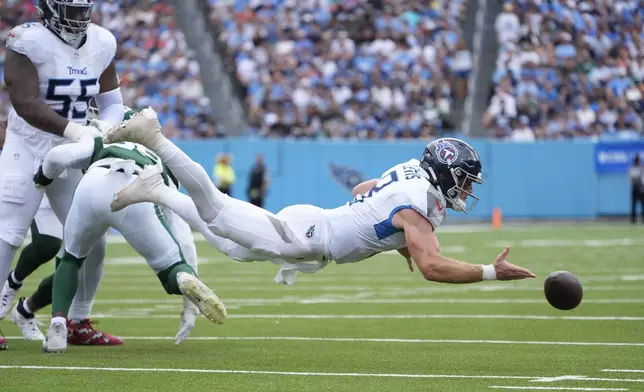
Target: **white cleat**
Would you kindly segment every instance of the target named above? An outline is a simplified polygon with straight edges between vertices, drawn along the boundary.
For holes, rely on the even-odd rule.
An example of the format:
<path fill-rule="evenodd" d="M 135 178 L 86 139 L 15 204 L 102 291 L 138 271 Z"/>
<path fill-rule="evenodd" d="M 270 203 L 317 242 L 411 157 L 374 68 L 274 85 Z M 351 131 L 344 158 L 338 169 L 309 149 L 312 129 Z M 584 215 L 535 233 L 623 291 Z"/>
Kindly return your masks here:
<path fill-rule="evenodd" d="M 179 288 L 183 295 L 196 305 L 204 316 L 209 320 L 215 323 L 223 324 L 227 317 L 227 312 L 223 303 L 216 294 L 195 276 L 181 271 L 177 276 L 177 280 Z"/>
<path fill-rule="evenodd" d="M 22 333 L 25 340 L 34 341 L 44 341 L 45 337 L 40 330 L 37 322 L 35 318 L 27 318 L 18 312 L 18 304 L 12 309 L 12 319 L 15 324 L 19 327 Z"/>
<path fill-rule="evenodd" d="M 157 141 L 163 137 L 162 133 L 162 129 L 156 113 L 152 108 L 148 107 L 137 113 L 128 120 L 106 131 L 103 137 L 104 142 L 109 144 L 121 141 L 128 141 L 140 144 L 153 150 Z"/>
<path fill-rule="evenodd" d="M 146 166 L 139 174 L 137 178 L 117 193 L 110 205 L 112 211 L 119 211 L 132 204 L 147 202 L 159 204 L 160 195 L 165 189 L 165 184 L 161 175 L 161 169 L 157 166 Z"/>
<path fill-rule="evenodd" d="M 47 337 L 43 342 L 42 351 L 45 353 L 62 353 L 66 351 L 67 347 L 67 326 L 63 323 L 58 322 L 51 324 L 47 331 Z"/>
<path fill-rule="evenodd" d="M 15 290 L 10 287 L 8 281 L 5 282 L 0 293 L 0 319 L 2 319 L 10 312 L 12 302 L 16 296 L 19 290 Z"/>

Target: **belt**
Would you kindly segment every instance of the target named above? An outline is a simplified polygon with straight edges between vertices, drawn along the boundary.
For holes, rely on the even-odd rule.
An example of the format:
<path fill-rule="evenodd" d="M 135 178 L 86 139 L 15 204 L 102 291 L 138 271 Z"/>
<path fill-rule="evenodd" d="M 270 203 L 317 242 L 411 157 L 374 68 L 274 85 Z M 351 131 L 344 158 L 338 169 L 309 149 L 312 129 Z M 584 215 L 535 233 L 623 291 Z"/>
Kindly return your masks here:
<path fill-rule="evenodd" d="M 102 168 L 111 169 L 111 165 L 99 165 L 98 167 Z M 125 170 L 121 168 L 114 171 L 117 171 L 115 172 L 125 173 Z M 134 175 L 139 175 L 139 171 L 135 170 L 131 173 Z"/>

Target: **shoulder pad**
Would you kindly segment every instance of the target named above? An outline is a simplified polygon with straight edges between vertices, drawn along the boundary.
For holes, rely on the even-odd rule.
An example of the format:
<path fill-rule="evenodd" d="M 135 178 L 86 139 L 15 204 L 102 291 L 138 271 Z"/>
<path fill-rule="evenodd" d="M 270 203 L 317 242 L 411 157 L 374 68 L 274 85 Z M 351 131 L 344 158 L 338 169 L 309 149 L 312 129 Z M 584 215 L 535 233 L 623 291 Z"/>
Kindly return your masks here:
<path fill-rule="evenodd" d="M 37 64 L 47 60 L 52 45 L 48 45 L 50 32 L 43 26 L 39 23 L 26 23 L 15 27 L 9 33 L 6 42 L 6 47 L 11 50 L 23 55 L 30 59 L 32 63 Z"/>
<path fill-rule="evenodd" d="M 117 47 L 117 43 L 116 39 L 112 33 L 108 30 L 102 27 L 95 24 L 90 25 L 91 32 L 87 33 L 95 37 L 95 43 L 100 49 L 101 53 L 101 57 L 103 61 L 106 68 L 114 58 L 116 53 Z"/>
<path fill-rule="evenodd" d="M 419 181 L 413 181 L 409 184 L 414 184 L 409 190 L 409 194 L 408 196 L 411 201 L 412 208 L 418 213 L 425 217 L 432 225 L 436 230 L 442 223 L 446 216 L 446 202 L 444 196 L 433 186 L 427 180 L 421 180 Z"/>

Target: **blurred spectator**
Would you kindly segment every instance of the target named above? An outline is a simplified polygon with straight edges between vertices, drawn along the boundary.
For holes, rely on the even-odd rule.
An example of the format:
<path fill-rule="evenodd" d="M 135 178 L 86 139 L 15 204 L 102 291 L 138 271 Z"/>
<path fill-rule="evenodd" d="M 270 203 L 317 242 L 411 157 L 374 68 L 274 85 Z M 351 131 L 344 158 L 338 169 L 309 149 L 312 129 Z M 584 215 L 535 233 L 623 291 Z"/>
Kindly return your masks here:
<path fill-rule="evenodd" d="M 259 207 L 263 207 L 264 200 L 267 192 L 268 180 L 264 163 L 264 159 L 262 154 L 257 154 L 255 162 L 251 170 L 248 183 L 247 196 L 250 203 Z"/>
<path fill-rule="evenodd" d="M 199 66 L 192 56 L 192 52 L 186 44 L 182 33 L 174 19 L 172 6 L 165 0 L 95 0 L 93 15 L 94 22 L 112 31 L 117 39 L 118 47 L 116 58 L 117 70 L 121 79 L 121 88 L 126 105 L 136 108 L 151 106 L 159 113 L 159 118 L 168 135 L 175 138 L 190 138 L 213 137 L 218 134 L 209 101 L 204 95 L 199 74 Z M 10 28 L 22 23 L 36 20 L 37 14 L 34 0 L 0 0 L 0 37 L 3 43 Z M 8 113 L 10 106 L 6 92 L 0 92 L 0 115 Z M 5 48 L 3 44 L 0 48 L 0 79 L 4 77 L 2 73 Z"/>
<path fill-rule="evenodd" d="M 634 225 L 636 222 L 636 209 L 638 202 L 641 206 L 643 223 L 644 223 L 644 170 L 641 165 L 640 156 L 636 155 L 633 162 L 633 166 L 629 170 L 629 177 L 631 184 L 631 220 Z"/>
<path fill-rule="evenodd" d="M 343 2 L 324 0 L 295 1 L 291 0 L 210 0 L 212 22 L 223 31 L 220 35 L 236 65 L 236 75 L 247 91 L 246 102 L 251 123 L 261 135 L 308 137 L 357 138 L 430 137 L 452 129 L 445 117 L 451 112 L 453 98 L 464 98 L 467 91 L 467 82 L 472 66 L 472 58 L 464 42 L 460 26 L 468 3 L 464 0 L 384 0 L 380 1 L 352 0 Z"/>
<path fill-rule="evenodd" d="M 217 163 L 216 164 L 213 171 L 213 179 L 216 186 L 222 193 L 232 196 L 232 188 L 236 179 L 235 172 L 232 166 L 232 155 L 220 153 L 216 158 Z"/>
<path fill-rule="evenodd" d="M 500 47 L 496 71 L 493 78 L 494 90 L 484 121 L 497 138 L 507 136 L 505 132 L 499 133 L 499 126 L 521 116 L 527 116 L 529 128 L 533 129 L 536 138 L 606 137 L 610 136 L 624 138 L 639 137 L 644 130 L 642 115 L 644 111 L 644 29 L 644 2 L 639 0 L 604 1 L 598 0 L 570 1 L 505 0 L 504 11 L 497 17 L 496 28 Z"/>

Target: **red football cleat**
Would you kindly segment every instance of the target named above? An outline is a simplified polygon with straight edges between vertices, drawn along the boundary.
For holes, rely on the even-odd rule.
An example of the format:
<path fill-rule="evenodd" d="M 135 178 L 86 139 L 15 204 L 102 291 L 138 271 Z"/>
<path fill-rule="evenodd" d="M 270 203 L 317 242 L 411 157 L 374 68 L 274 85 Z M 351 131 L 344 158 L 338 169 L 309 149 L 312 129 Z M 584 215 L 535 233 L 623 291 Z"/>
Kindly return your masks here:
<path fill-rule="evenodd" d="M 0 333 L 0 350 L 6 350 L 8 347 L 8 342 L 7 340 L 2 333 L 1 331 Z"/>
<path fill-rule="evenodd" d="M 97 330 L 92 326 L 98 322 L 85 319 L 78 322 L 67 321 L 68 336 L 67 340 L 69 345 L 88 345 L 111 346 L 120 345 L 125 342 L 121 339 L 101 331 Z"/>

